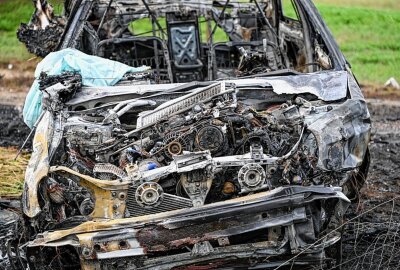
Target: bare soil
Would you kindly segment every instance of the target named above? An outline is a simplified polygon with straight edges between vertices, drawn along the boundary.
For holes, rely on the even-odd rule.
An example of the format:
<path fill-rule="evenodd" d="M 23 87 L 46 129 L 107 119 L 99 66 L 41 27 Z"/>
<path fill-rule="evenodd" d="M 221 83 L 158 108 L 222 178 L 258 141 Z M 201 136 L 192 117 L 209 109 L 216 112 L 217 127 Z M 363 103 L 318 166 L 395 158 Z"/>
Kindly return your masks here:
<path fill-rule="evenodd" d="M 10 105 L 4 105 L 0 104 L 0 146 L 5 147 L 11 147 L 9 146 L 17 147 L 21 146 L 28 135 L 30 131 L 27 125 L 23 122 L 22 117 L 22 106 L 18 106 L 18 107 Z M 29 150 L 31 147 L 31 140 L 28 140 L 25 149 Z"/>
<path fill-rule="evenodd" d="M 0 103 L 10 105 L 22 106 L 24 102 L 26 94 L 34 80 L 34 71 L 36 66 L 38 62 L 38 59 L 32 59 L 34 60 L 21 62 L 15 61 L 12 63 L 0 63 Z"/>

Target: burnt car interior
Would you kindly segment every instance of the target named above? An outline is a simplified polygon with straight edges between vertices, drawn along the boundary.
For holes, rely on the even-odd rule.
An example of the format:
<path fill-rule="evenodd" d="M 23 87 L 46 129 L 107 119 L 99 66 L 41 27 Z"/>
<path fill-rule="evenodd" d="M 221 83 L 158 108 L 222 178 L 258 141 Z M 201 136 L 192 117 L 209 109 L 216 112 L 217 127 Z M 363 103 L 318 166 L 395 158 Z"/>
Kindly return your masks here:
<path fill-rule="evenodd" d="M 333 65 L 326 45 L 315 28 L 310 25 L 302 8 L 296 1 L 279 1 L 275 0 L 261 1 L 187 1 L 183 4 L 178 2 L 143 1 L 65 1 L 64 16 L 56 17 L 48 12 L 49 8 L 46 0 L 42 4 L 44 17 L 36 22 L 37 29 L 45 25 L 54 28 L 47 37 L 48 43 L 42 44 L 40 53 L 37 48 L 31 47 L 31 52 L 45 54 L 57 48 L 75 47 L 87 53 L 115 60 L 133 66 L 149 65 L 155 73 L 156 82 L 185 82 L 211 80 L 246 76 L 286 69 L 299 72 L 310 72 L 331 69 Z M 30 29 L 22 27 L 19 33 L 20 40 L 25 40 L 25 36 L 30 33 Z M 76 15 L 68 18 L 69 14 L 78 14 L 84 22 L 76 22 Z M 85 13 L 89 8 L 91 13 Z M 60 32 L 63 37 L 60 42 Z"/>
<path fill-rule="evenodd" d="M 340 233 L 334 229 L 340 224 L 351 198 L 364 180 L 368 169 L 369 114 L 356 81 L 345 68 L 343 60 L 310 1 L 253 0 L 249 1 L 181 1 L 65 0 L 63 16 L 54 16 L 48 2 L 38 0 L 33 18 L 29 24 L 22 24 L 18 36 L 31 52 L 44 56 L 50 52 L 68 48 L 135 66 L 147 65 L 151 70 L 128 74 L 115 86 L 85 87 L 80 73 L 70 72 L 54 75 L 42 73 L 39 79 L 43 110 L 37 126 L 32 157 L 27 169 L 23 198 L 23 236 L 11 243 L 10 250 L 15 253 L 25 238 L 24 250 L 30 269 L 185 269 L 189 265 L 205 269 L 227 266 L 243 267 L 251 265 L 265 269 L 286 266 L 285 260 L 296 255 L 291 265 L 306 266 L 334 266 L 335 252 L 327 249 L 340 243 Z"/>

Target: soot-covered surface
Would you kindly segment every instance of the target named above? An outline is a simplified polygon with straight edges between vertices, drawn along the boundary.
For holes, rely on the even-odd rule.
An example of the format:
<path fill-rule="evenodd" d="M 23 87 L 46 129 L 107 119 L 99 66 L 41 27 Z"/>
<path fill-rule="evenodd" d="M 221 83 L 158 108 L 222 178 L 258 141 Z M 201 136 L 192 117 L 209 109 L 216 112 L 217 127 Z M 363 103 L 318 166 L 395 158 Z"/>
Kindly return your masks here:
<path fill-rule="evenodd" d="M 9 105 L 0 105 L 0 146 L 5 147 L 15 146 L 20 147 L 25 139 L 29 135 L 30 130 L 27 126 L 22 119 L 22 109 Z M 29 140 L 25 148 L 30 149 L 32 144 Z"/>

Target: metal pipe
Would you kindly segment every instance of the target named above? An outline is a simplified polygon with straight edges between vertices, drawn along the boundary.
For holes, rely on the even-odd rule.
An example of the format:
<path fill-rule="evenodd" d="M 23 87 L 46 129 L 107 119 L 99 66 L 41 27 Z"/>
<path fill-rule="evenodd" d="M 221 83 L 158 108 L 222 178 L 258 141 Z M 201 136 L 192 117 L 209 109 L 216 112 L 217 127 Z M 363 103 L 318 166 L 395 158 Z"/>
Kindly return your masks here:
<path fill-rule="evenodd" d="M 127 105 L 123 108 L 117 112 L 115 113 L 119 116 L 117 117 L 120 117 L 132 108 L 134 107 L 147 106 L 145 105 L 152 106 L 153 106 L 157 104 L 155 101 L 151 100 L 139 100 L 132 102 Z"/>
<path fill-rule="evenodd" d="M 158 45 L 156 40 L 154 40 L 153 43 L 154 52 L 155 56 L 155 61 L 157 76 L 158 78 L 156 80 L 157 84 L 159 82 L 160 74 L 160 67 L 159 58 Z M 154 20 L 152 20 L 152 28 L 153 36 L 155 36 L 156 35 L 155 24 Z"/>

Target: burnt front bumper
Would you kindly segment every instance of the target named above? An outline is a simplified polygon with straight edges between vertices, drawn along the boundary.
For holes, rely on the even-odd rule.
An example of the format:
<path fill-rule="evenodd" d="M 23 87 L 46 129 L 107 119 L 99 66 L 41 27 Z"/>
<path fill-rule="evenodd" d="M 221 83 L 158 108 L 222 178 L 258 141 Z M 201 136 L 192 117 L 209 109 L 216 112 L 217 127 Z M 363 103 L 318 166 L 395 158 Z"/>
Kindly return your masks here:
<path fill-rule="evenodd" d="M 43 233 L 28 244 L 28 258 L 31 269 L 42 269 L 44 265 L 53 268 L 73 269 L 78 261 L 82 269 L 211 269 L 227 267 L 232 269 L 245 266 L 265 269 L 283 264 L 287 259 L 296 255 L 295 264 L 319 264 L 329 259 L 324 250 L 340 240 L 340 235 L 334 230 L 340 223 L 343 215 L 349 205 L 349 201 L 339 188 L 319 187 L 298 187 L 292 186 L 278 188 L 271 191 L 246 196 L 240 198 L 194 208 L 185 209 L 138 217 L 103 221 L 91 221 L 83 223 L 71 229 Z"/>

